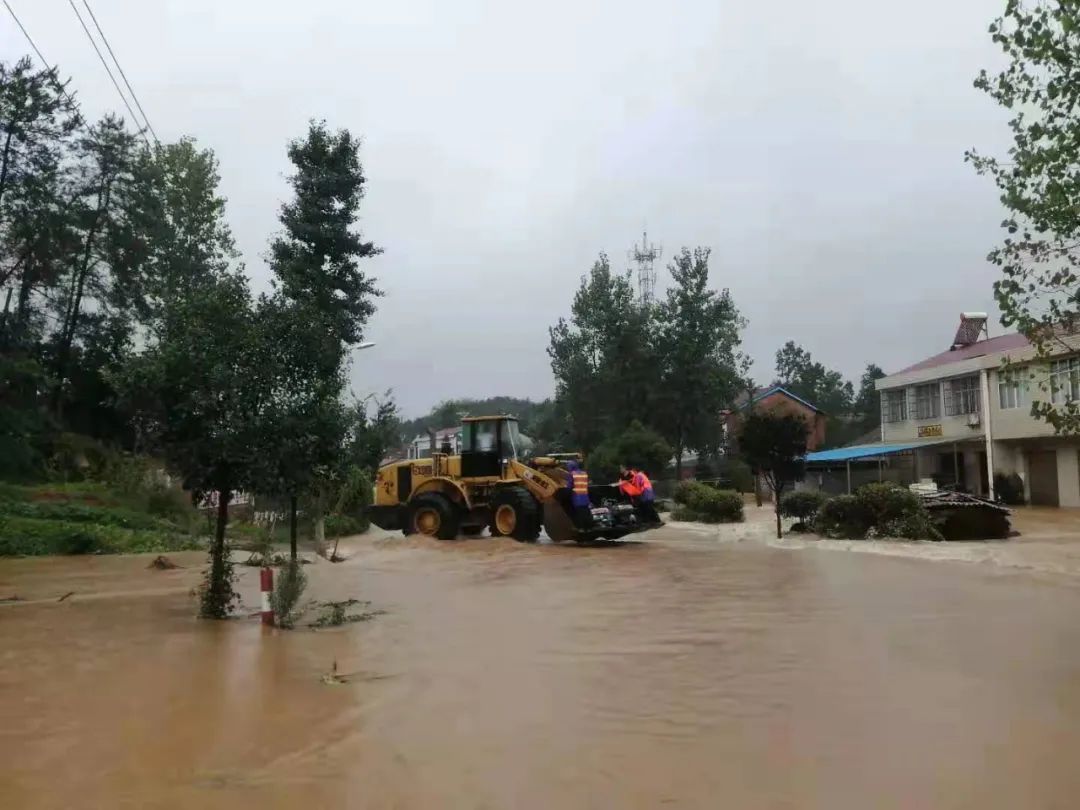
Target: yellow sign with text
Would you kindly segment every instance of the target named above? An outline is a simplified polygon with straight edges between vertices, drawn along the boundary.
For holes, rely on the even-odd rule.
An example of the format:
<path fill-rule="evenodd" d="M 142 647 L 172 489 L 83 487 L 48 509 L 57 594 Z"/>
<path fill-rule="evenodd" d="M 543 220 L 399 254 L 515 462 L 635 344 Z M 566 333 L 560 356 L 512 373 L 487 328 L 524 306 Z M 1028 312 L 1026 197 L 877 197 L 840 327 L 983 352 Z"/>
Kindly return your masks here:
<path fill-rule="evenodd" d="M 943 437 L 943 429 L 941 424 L 934 425 L 918 426 L 918 437 L 922 438 Z"/>

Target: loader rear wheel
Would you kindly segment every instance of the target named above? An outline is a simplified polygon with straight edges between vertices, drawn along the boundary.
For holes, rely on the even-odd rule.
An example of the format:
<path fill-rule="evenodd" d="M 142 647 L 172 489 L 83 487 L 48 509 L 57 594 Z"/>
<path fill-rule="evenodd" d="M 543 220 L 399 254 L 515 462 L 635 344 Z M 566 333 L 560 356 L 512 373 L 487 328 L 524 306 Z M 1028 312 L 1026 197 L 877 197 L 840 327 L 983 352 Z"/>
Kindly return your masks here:
<path fill-rule="evenodd" d="M 506 487 L 498 491 L 491 500 L 492 515 L 490 528 L 492 536 L 509 536 L 523 542 L 534 542 L 540 534 L 541 522 L 539 505 L 530 493 L 522 487 Z"/>
<path fill-rule="evenodd" d="M 446 540 L 454 539 L 458 533 L 460 520 L 455 507 L 447 497 L 437 493 L 423 493 L 413 498 L 409 506 L 407 526 L 410 532 Z"/>

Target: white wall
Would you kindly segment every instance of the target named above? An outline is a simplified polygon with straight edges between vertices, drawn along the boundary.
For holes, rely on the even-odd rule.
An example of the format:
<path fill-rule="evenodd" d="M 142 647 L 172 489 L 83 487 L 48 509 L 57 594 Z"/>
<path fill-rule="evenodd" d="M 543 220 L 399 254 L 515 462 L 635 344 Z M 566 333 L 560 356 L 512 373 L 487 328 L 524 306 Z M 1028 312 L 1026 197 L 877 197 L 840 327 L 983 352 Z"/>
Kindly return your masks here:
<path fill-rule="evenodd" d="M 1059 505 L 1063 507 L 1080 507 L 1080 455 L 1075 444 L 1057 448 L 1058 479 Z"/>

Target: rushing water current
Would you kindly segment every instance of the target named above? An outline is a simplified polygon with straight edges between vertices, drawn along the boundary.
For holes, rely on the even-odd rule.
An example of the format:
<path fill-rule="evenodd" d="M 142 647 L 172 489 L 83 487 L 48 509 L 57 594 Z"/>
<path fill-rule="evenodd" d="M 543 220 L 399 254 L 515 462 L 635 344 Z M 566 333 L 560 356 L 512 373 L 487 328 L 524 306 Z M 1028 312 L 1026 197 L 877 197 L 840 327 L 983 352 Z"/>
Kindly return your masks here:
<path fill-rule="evenodd" d="M 1080 805 L 1080 586 L 1064 581 L 966 564 L 722 543 L 676 528 L 664 528 L 642 542 L 603 548 L 528 546 L 490 538 L 454 543 L 377 539 L 358 543 L 347 563 L 307 566 L 315 598 L 362 597 L 384 613 L 369 621 L 329 630 L 264 631 L 253 618 L 211 624 L 191 619 L 200 555 L 173 555 L 184 569 L 148 571 L 146 557 L 0 560 L 0 598 L 17 595 L 21 601 L 0 605 L 0 808 L 537 808 L 1073 808 Z M 243 569 L 244 604 L 257 605 L 257 571 Z M 335 666 L 343 684 L 324 678 Z"/>

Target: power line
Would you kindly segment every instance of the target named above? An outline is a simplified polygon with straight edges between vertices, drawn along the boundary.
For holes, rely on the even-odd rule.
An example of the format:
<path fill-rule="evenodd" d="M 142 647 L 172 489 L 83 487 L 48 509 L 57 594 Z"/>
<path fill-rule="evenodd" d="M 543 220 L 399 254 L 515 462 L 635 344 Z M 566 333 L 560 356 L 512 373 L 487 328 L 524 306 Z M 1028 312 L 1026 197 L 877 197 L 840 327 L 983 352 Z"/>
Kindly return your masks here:
<path fill-rule="evenodd" d="M 138 109 L 142 115 L 147 128 L 153 136 L 155 141 L 160 145 L 160 142 L 146 114 L 122 68 L 88 1 L 89 0 L 83 0 L 85 6 L 91 17 L 96 29 L 101 37 L 128 90 Z"/>
<path fill-rule="evenodd" d="M 49 64 L 42 54 L 10 5 L 7 0 L 3 0 L 5 6 L 24 36 L 47 70 L 51 69 Z"/>
<path fill-rule="evenodd" d="M 115 78 L 109 66 L 84 21 L 73 0 L 68 0 L 83 29 L 91 43 L 110 79 L 114 87 L 120 96 L 137 127 L 148 148 L 150 144 L 143 128 L 138 126 L 139 120 Z"/>
<path fill-rule="evenodd" d="M 56 71 L 55 67 L 51 66 L 33 40 L 26 29 L 17 16 L 7 0 L 3 0 L 4 5 L 10 14 L 47 71 Z M 55 79 L 59 85 L 61 91 L 68 101 L 75 109 L 75 114 L 78 120 L 82 120 L 81 114 L 78 109 L 78 106 L 73 96 L 67 92 L 65 85 L 59 82 L 58 71 Z"/>

